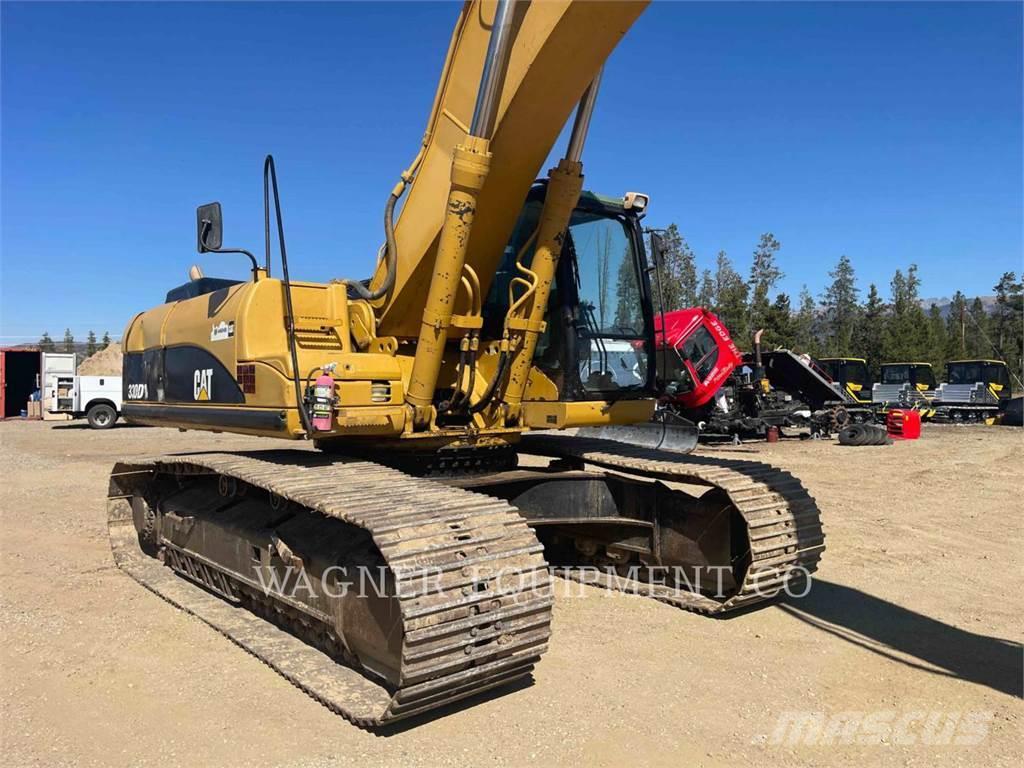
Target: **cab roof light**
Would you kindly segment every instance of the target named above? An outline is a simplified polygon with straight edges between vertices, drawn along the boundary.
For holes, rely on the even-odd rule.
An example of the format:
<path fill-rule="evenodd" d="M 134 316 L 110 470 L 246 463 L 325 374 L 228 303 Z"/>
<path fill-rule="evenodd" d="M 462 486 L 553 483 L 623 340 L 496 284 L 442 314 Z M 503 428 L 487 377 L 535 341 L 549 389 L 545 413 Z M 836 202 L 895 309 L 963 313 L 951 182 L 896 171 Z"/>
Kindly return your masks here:
<path fill-rule="evenodd" d="M 649 202 L 649 196 L 645 194 L 637 192 L 628 192 L 624 195 L 623 202 L 625 210 L 635 210 L 640 213 L 645 210 Z"/>

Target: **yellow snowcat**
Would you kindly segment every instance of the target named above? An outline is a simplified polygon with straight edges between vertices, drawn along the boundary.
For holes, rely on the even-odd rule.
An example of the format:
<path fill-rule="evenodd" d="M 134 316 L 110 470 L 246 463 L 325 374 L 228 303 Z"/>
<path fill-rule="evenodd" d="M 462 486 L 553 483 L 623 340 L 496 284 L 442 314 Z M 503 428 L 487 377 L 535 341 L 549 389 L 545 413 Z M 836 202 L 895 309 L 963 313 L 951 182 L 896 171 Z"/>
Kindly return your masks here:
<path fill-rule="evenodd" d="M 922 362 L 906 362 L 904 363 L 885 363 L 880 366 L 880 381 L 875 383 L 872 388 L 872 401 L 884 411 L 890 408 L 913 409 L 920 411 L 922 419 L 931 419 L 936 411 L 931 405 L 937 386 L 935 375 L 931 364 Z"/>
<path fill-rule="evenodd" d="M 981 359 L 952 361 L 946 364 L 946 382 L 939 385 L 934 398 L 935 420 L 954 423 L 993 423 L 1010 402 L 1012 394 L 1009 369 L 1004 361 Z"/>

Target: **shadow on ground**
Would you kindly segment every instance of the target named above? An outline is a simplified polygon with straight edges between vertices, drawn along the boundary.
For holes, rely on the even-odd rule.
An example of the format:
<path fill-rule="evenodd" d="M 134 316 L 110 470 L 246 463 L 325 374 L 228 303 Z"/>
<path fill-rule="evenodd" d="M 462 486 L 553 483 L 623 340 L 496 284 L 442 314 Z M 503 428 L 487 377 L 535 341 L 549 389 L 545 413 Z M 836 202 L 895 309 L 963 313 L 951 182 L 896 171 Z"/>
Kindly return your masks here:
<path fill-rule="evenodd" d="M 898 662 L 933 673 L 955 677 L 1019 697 L 1024 693 L 1024 653 L 1020 644 L 1007 640 L 970 632 L 928 617 L 856 589 L 815 578 L 810 594 L 800 599 L 789 598 L 778 607 L 796 618 L 824 631 Z"/>
<path fill-rule="evenodd" d="M 72 421 L 74 422 L 56 423 L 51 428 L 57 430 L 79 430 L 92 429 L 87 421 Z M 145 427 L 146 425 L 130 423 L 119 421 L 107 429 L 123 429 L 128 428 L 132 429 Z"/>

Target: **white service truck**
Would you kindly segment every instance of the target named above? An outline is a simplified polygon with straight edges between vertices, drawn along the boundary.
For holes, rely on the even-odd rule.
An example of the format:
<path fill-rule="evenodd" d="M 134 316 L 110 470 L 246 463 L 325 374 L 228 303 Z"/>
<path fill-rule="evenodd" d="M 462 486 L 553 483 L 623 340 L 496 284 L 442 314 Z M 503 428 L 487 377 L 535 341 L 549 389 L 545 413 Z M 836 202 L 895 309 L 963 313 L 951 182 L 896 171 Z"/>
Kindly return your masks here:
<path fill-rule="evenodd" d="M 76 375 L 55 373 L 48 376 L 45 397 L 49 413 L 68 413 L 74 418 L 86 417 L 91 428 L 104 429 L 114 426 L 122 410 L 122 377 L 107 375 Z"/>

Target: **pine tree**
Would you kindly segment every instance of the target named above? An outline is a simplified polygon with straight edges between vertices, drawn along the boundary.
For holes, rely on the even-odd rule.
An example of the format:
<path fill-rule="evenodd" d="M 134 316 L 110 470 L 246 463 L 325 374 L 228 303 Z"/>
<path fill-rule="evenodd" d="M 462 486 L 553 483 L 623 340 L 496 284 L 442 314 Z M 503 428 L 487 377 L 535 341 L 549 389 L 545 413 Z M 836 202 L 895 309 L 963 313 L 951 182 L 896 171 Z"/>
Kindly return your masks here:
<path fill-rule="evenodd" d="M 600 329 L 608 328 L 606 324 L 609 299 L 610 260 L 612 243 L 610 231 L 604 230 L 602 239 L 598 246 L 597 263 L 598 271 L 598 316 L 597 321 Z"/>
<path fill-rule="evenodd" d="M 917 265 L 911 264 L 905 276 L 898 268 L 891 283 L 892 299 L 892 311 L 887 324 L 884 349 L 886 362 L 908 362 L 919 361 L 927 356 L 927 335 L 926 318 L 920 303 L 919 292 L 920 280 L 917 276 Z"/>
<path fill-rule="evenodd" d="M 947 333 L 947 342 L 944 356 L 947 361 L 952 360 L 963 359 L 967 357 L 966 333 L 967 329 L 967 301 L 963 293 L 958 290 L 952 299 L 946 321 Z"/>
<path fill-rule="evenodd" d="M 879 294 L 876 285 L 872 283 L 869 287 L 867 299 L 859 312 L 859 318 L 855 328 L 853 346 L 858 355 L 866 359 L 873 379 L 878 380 L 880 373 L 880 365 L 883 361 L 884 352 L 883 348 L 886 325 L 886 307 Z"/>
<path fill-rule="evenodd" d="M 710 310 L 714 308 L 716 302 L 715 291 L 715 283 L 710 269 L 704 269 L 702 273 L 696 304 L 696 306 L 702 307 Z"/>
<path fill-rule="evenodd" d="M 751 291 L 750 308 L 750 327 L 755 330 L 764 326 L 770 308 L 769 293 L 784 275 L 776 264 L 776 256 L 781 246 L 772 233 L 763 233 L 754 251 L 749 283 Z"/>
<path fill-rule="evenodd" d="M 697 276 L 695 255 L 675 223 L 669 225 L 662 236 L 663 248 L 663 258 L 661 269 L 662 288 L 666 311 L 692 307 L 697 304 Z"/>
<path fill-rule="evenodd" d="M 74 338 L 70 329 L 67 328 L 64 335 L 63 344 L 64 352 L 74 352 Z"/>
<path fill-rule="evenodd" d="M 858 318 L 858 293 L 854 270 L 849 258 L 842 254 L 834 270 L 828 272 L 833 281 L 826 289 L 821 301 L 824 312 L 823 323 L 825 331 L 825 346 L 831 356 L 849 356 L 854 353 L 853 334 Z"/>
<path fill-rule="evenodd" d="M 748 346 L 749 328 L 747 323 L 748 311 L 747 303 L 748 291 L 747 284 L 733 267 L 725 251 L 719 251 L 714 279 L 716 301 L 715 312 L 725 325 L 734 341 L 742 348 Z"/>
<path fill-rule="evenodd" d="M 967 351 L 969 359 L 987 359 L 992 357 L 993 351 L 990 339 L 989 319 L 983 303 L 980 297 L 975 297 L 967 314 Z"/>
<path fill-rule="evenodd" d="M 623 258 L 620 263 L 617 276 L 616 289 L 616 305 L 614 325 L 617 329 L 630 329 L 638 332 L 642 332 L 641 307 L 639 288 L 631 259 Z"/>
<path fill-rule="evenodd" d="M 40 350 L 44 352 L 52 352 L 56 350 L 56 345 L 46 330 L 44 331 L 39 342 Z"/>
<path fill-rule="evenodd" d="M 805 284 L 799 294 L 799 309 L 794 317 L 793 326 L 793 340 L 792 351 L 813 356 L 819 356 L 819 347 L 816 336 L 816 305 L 813 297 Z"/>
<path fill-rule="evenodd" d="M 792 315 L 790 299 L 786 293 L 779 293 L 769 309 L 764 326 L 766 332 L 763 342 L 766 348 L 792 348 L 794 341 L 794 323 Z"/>
<path fill-rule="evenodd" d="M 111 338 L 108 331 L 105 331 L 101 341 L 102 349 L 109 347 L 112 342 Z"/>
<path fill-rule="evenodd" d="M 937 377 L 942 373 L 946 361 L 945 352 L 948 346 L 948 337 L 946 324 L 940 309 L 935 303 L 931 303 L 928 314 L 928 342 L 927 346 L 928 356 L 923 362 L 930 362 Z"/>
<path fill-rule="evenodd" d="M 97 345 L 97 340 L 94 331 L 90 330 L 87 337 L 86 355 L 90 357 L 95 354 L 98 348 Z"/>
<path fill-rule="evenodd" d="M 1018 283 L 1015 272 L 1005 272 L 994 287 L 996 294 L 996 307 L 993 332 L 994 341 L 1001 357 L 1019 380 L 1024 378 L 1022 367 L 1022 357 L 1024 357 L 1024 279 Z"/>

